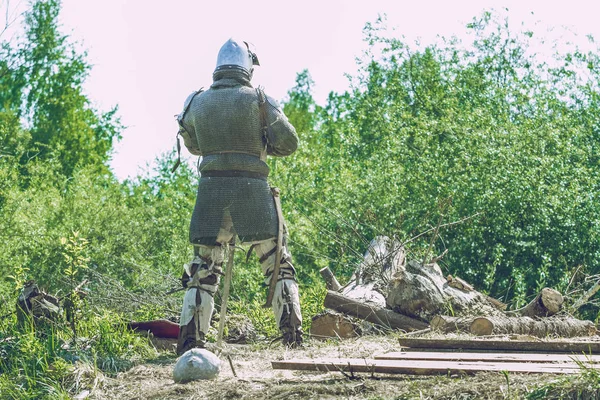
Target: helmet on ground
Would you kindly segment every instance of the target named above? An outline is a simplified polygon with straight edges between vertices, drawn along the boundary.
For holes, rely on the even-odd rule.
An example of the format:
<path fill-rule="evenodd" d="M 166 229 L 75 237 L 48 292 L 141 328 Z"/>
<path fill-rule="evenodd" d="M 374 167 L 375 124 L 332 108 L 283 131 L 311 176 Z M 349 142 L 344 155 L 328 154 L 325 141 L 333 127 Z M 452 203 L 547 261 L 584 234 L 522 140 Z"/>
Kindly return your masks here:
<path fill-rule="evenodd" d="M 222 46 L 218 54 L 215 72 L 219 71 L 237 69 L 243 70 L 249 74 L 250 78 L 252 77 L 253 67 L 255 65 L 260 65 L 257 57 L 254 51 L 251 50 L 251 45 L 243 41 L 238 41 L 232 38 L 231 38 Z"/>

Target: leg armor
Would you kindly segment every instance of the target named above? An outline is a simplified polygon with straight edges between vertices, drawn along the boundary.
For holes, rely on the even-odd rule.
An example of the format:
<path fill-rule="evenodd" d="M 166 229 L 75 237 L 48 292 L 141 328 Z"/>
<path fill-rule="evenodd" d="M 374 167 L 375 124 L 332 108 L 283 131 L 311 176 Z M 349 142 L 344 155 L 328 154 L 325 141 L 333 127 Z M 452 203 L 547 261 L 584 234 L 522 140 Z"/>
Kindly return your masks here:
<path fill-rule="evenodd" d="M 278 280 L 276 284 L 272 307 L 275 318 L 283 335 L 283 341 L 285 345 L 292 346 L 296 346 L 302 344 L 302 319 L 300 306 L 298 286 L 295 280 L 295 275 L 296 271 L 291 262 L 291 257 L 284 240 L 280 269 L 278 277 L 272 277 L 274 265 L 277 241 L 269 238 L 269 240 L 258 243 L 255 248 L 260 260 L 265 278 L 265 283 L 268 285 L 273 278 Z"/>
<path fill-rule="evenodd" d="M 221 246 L 199 246 L 194 250 L 197 254 L 192 262 L 184 265 L 184 273 L 182 279 L 182 283 L 187 289 L 184 299 L 180 320 L 180 330 L 177 347 L 177 354 L 181 355 L 193 347 L 204 347 L 206 338 L 214 308 L 214 296 L 219 284 L 219 278 L 223 273 L 221 268 L 223 261 L 223 250 Z"/>

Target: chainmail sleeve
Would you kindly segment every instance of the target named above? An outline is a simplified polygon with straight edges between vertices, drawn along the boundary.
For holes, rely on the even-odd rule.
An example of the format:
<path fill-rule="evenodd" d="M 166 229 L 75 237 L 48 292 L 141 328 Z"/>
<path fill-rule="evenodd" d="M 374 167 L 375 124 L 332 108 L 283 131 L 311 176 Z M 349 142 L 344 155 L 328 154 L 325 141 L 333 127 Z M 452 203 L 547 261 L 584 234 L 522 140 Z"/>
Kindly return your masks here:
<path fill-rule="evenodd" d="M 299 140 L 294 127 L 291 124 L 275 100 L 269 96 L 266 96 L 267 100 L 265 105 L 267 113 L 267 123 L 271 126 L 267 136 L 267 153 L 268 155 L 281 157 L 290 155 L 297 149 Z"/>
<path fill-rule="evenodd" d="M 181 126 L 180 127 L 179 133 L 183 139 L 184 144 L 185 146 L 191 154 L 197 156 L 201 155 L 201 153 L 195 133 L 190 134 L 186 129 Z"/>
<path fill-rule="evenodd" d="M 184 144 L 185 146 L 191 154 L 197 156 L 201 155 L 201 150 L 193 127 L 186 123 L 187 112 L 192 102 L 196 96 L 202 93 L 202 88 L 188 96 L 184 103 L 184 107 L 183 110 L 177 117 L 179 128 L 178 134 L 183 138 Z"/>

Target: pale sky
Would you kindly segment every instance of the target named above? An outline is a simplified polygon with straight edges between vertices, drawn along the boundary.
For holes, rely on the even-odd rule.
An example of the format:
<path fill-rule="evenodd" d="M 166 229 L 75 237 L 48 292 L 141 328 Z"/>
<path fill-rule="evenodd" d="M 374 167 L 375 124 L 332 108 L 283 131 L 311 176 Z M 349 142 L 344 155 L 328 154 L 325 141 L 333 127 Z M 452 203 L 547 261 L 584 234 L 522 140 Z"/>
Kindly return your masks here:
<path fill-rule="evenodd" d="M 268 94 L 277 99 L 284 99 L 288 90 L 294 86 L 296 74 L 306 68 L 315 82 L 315 99 L 322 105 L 330 91 L 342 92 L 349 87 L 344 73 L 357 74 L 355 59 L 365 48 L 362 38 L 362 29 L 366 22 L 373 22 L 379 14 L 387 14 L 389 26 L 394 26 L 399 35 L 430 41 L 437 35 L 463 34 L 466 23 L 486 9 L 507 7 L 512 20 L 535 20 L 551 26 L 566 26 L 582 36 L 590 33 L 600 41 L 600 0 L 540 1 L 461 0 L 447 1 L 406 1 L 378 0 L 356 1 L 327 0 L 281 1 L 202 1 L 180 0 L 163 1 L 145 0 L 63 0 L 61 19 L 63 31 L 82 44 L 93 67 L 85 87 L 89 96 L 97 107 L 105 111 L 118 104 L 122 121 L 127 127 L 120 142 L 116 144 L 111 166 L 119 180 L 138 174 L 159 155 L 173 148 L 177 127 L 173 116 L 180 112 L 187 95 L 200 87 L 209 88 L 218 50 L 227 39 L 234 37 L 254 44 L 261 66 L 255 68 L 253 84 L 264 86 Z"/>

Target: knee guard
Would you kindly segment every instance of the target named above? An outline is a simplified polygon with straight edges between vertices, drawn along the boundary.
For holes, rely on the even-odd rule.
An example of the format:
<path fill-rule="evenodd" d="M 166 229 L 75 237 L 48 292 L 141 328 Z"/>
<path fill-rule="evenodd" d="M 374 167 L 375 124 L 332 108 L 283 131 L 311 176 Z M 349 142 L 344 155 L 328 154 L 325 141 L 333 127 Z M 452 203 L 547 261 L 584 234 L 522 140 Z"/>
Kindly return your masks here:
<path fill-rule="evenodd" d="M 193 318 L 196 326 L 196 335 L 207 333 L 214 309 L 214 301 L 213 297 L 218 287 L 219 281 L 219 275 L 222 273 L 218 265 L 213 264 L 209 267 L 207 263 L 200 263 L 204 261 L 197 257 L 191 263 L 184 265 L 185 272 L 181 282 L 187 289 L 184 299 L 182 311 L 180 319 L 180 326 L 186 326 Z"/>

